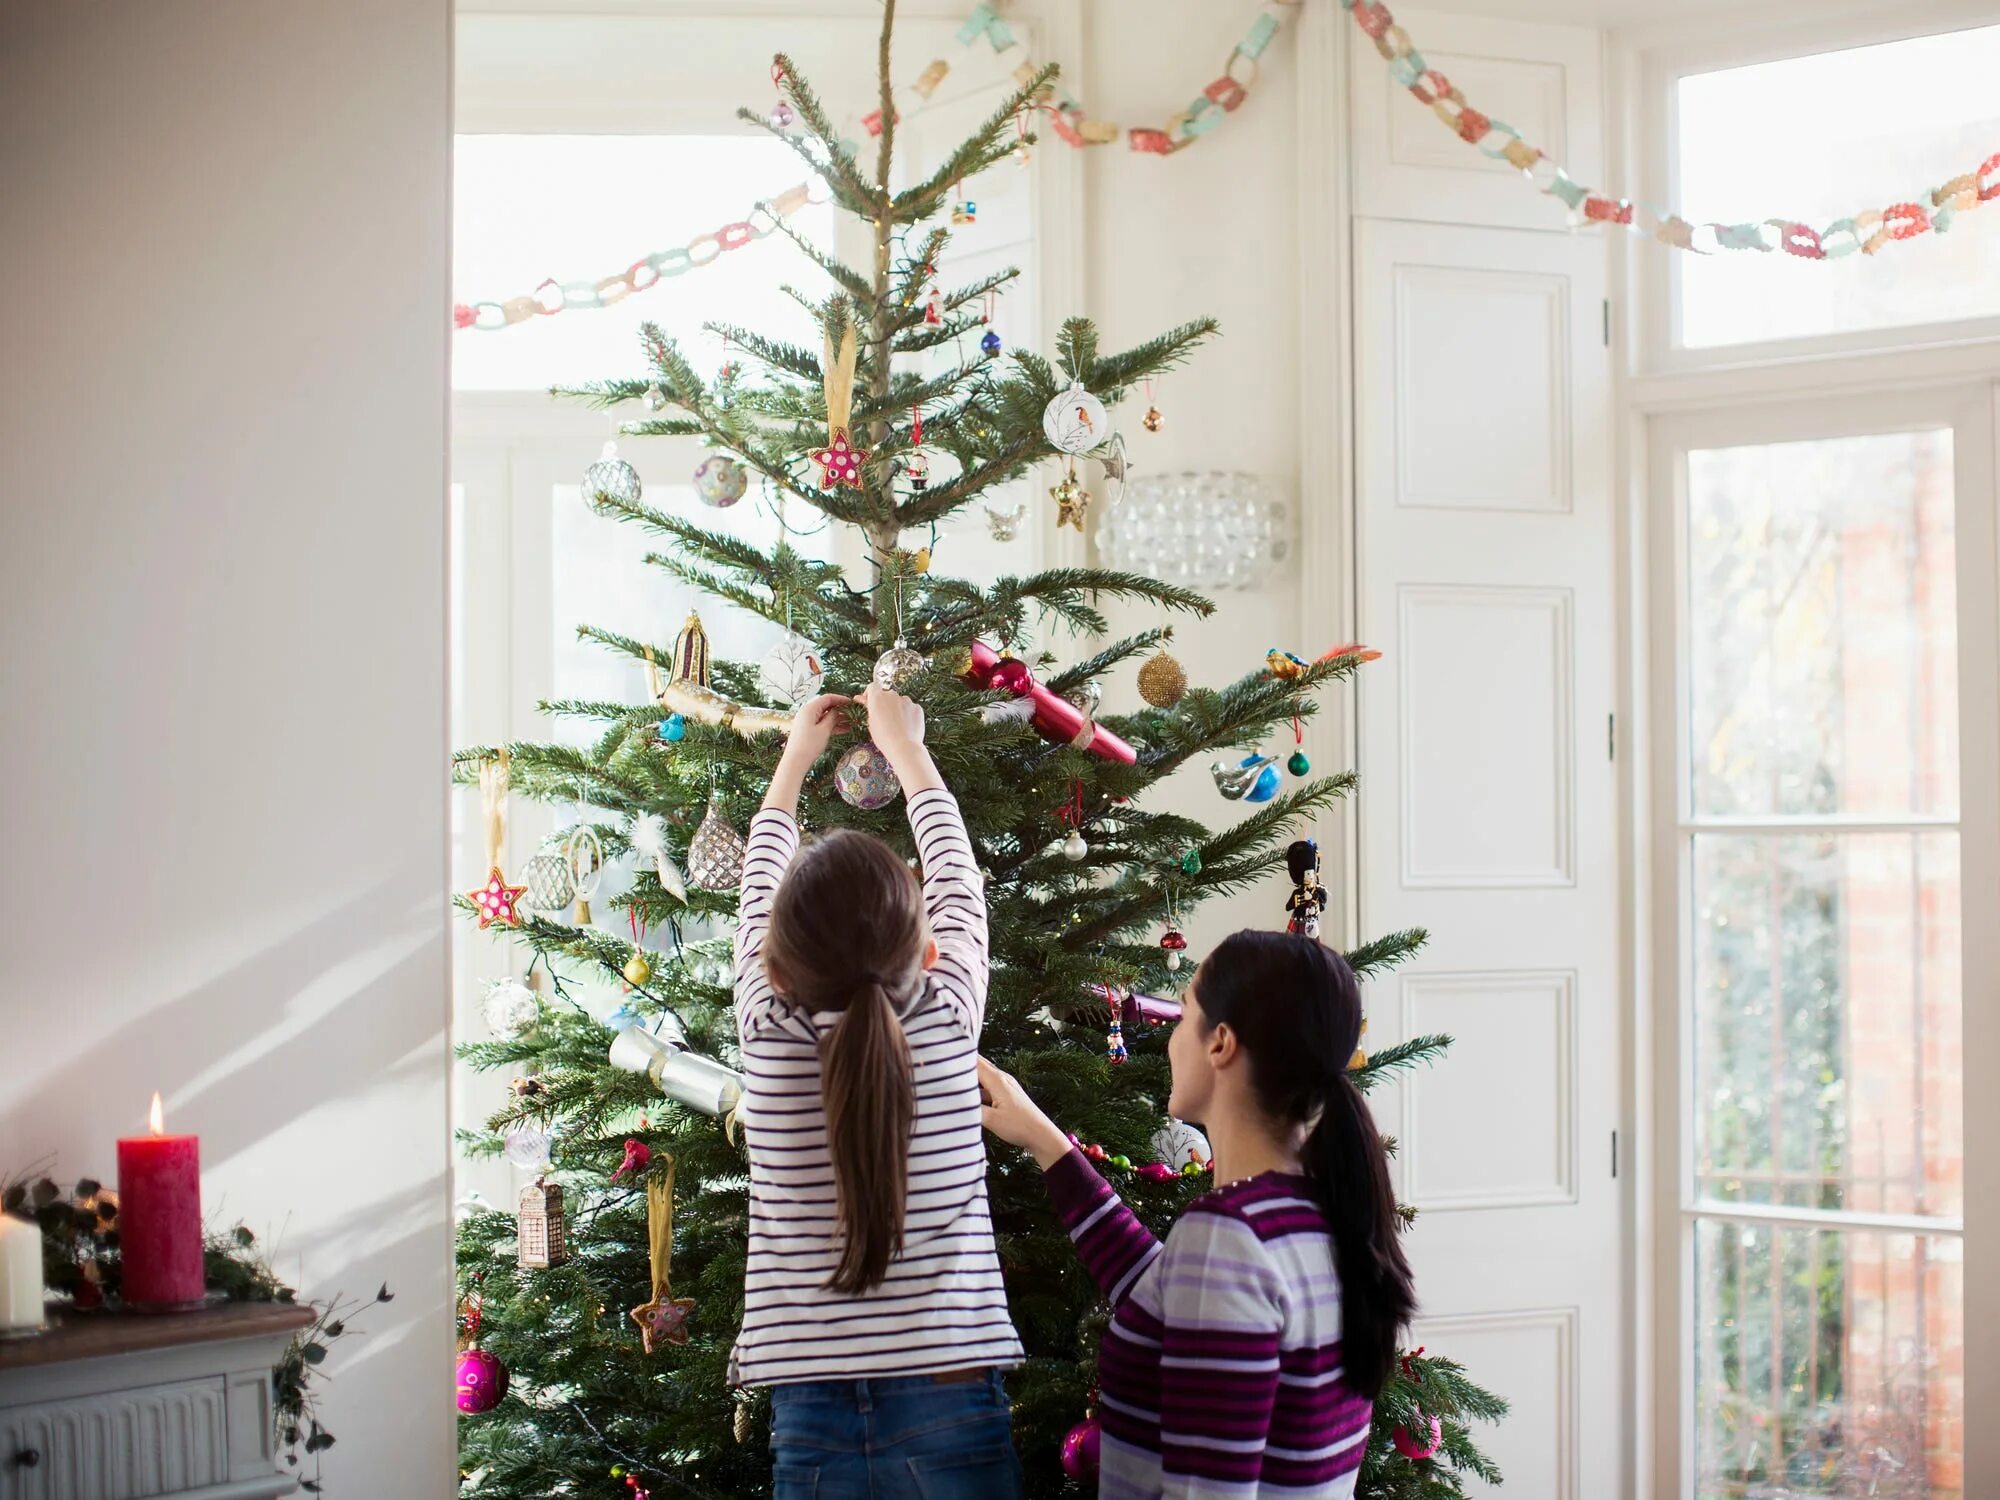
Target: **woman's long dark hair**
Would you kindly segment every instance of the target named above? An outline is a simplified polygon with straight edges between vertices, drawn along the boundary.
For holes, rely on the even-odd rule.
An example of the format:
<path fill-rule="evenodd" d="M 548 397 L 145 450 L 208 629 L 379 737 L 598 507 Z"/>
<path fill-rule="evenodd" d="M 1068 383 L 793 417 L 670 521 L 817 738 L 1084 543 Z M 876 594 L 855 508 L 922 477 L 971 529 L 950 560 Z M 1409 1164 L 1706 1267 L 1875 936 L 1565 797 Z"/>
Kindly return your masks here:
<path fill-rule="evenodd" d="M 1257 1099 L 1272 1119 L 1289 1124 L 1311 1123 L 1301 1160 L 1331 1231 L 1341 1288 L 1342 1362 L 1349 1383 L 1372 1398 L 1394 1370 L 1400 1337 L 1415 1309 L 1413 1277 L 1400 1242 L 1401 1226 L 1383 1144 L 1366 1102 L 1347 1072 L 1359 1039 L 1362 1016 L 1358 982 L 1342 956 L 1311 938 L 1246 929 L 1224 940 L 1205 958 L 1195 978 L 1194 992 L 1205 1025 L 1228 1024 L 1247 1055 Z"/>
<path fill-rule="evenodd" d="M 797 1009 L 843 1013 L 821 1044 L 821 1088 L 843 1250 L 827 1287 L 847 1295 L 868 1291 L 882 1282 L 904 1234 L 908 1161 L 915 1110 L 914 1074 L 909 1048 L 891 997 L 907 996 L 921 980 L 921 959 L 927 936 L 920 887 L 903 860 L 878 838 L 843 829 L 812 842 L 803 850 L 776 894 L 763 956 L 774 984 Z"/>

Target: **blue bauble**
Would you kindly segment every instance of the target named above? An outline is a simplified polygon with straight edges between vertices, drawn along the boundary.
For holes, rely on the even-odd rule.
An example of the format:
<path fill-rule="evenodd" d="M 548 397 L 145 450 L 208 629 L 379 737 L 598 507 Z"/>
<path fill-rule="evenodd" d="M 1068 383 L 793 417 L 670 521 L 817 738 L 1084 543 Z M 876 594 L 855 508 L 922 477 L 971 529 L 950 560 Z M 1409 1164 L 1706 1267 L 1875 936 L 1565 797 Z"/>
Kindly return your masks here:
<path fill-rule="evenodd" d="M 980 345 L 985 354 L 989 356 L 996 356 L 1002 348 L 1002 341 L 997 332 L 990 329 L 982 337 Z"/>
<path fill-rule="evenodd" d="M 658 733 L 663 739 L 673 742 L 678 742 L 684 739 L 687 727 L 685 716 L 679 713 L 673 713 L 661 722 L 658 727 Z"/>
<path fill-rule="evenodd" d="M 1265 802 L 1274 797 L 1279 788 L 1281 778 L 1275 766 L 1266 764 L 1250 789 L 1245 795 L 1244 800 L 1250 802 Z M 1240 764 L 1248 766 L 1260 758 L 1254 754 L 1245 758 Z"/>

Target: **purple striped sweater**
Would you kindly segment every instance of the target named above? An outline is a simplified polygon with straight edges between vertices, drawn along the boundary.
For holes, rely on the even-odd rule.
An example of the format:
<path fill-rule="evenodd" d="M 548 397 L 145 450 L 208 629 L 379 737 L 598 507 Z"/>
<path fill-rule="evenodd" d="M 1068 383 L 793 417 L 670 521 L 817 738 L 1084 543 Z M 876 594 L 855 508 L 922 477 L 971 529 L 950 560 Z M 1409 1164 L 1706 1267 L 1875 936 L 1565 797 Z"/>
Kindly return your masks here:
<path fill-rule="evenodd" d="M 783 812 L 762 810 L 751 824 L 742 879 L 735 956 L 735 1001 L 746 1083 L 743 1115 L 750 1160 L 749 1237 L 744 1316 L 732 1360 L 731 1383 L 756 1386 L 811 1380 L 926 1373 L 1018 1363 L 1023 1353 L 1008 1313 L 988 1209 L 985 1148 L 975 1062 L 988 982 L 988 935 L 983 886 L 957 804 L 947 791 L 929 788 L 909 797 L 907 810 L 922 865 L 926 914 L 940 957 L 901 1015 L 912 1056 L 916 1097 L 903 1246 L 878 1288 L 854 1297 L 825 1289 L 839 1256 L 834 1187 L 821 1098 L 819 1042 L 839 1013 L 801 1013 L 772 991 L 761 957 L 774 897 L 800 842 L 795 820 Z"/>
<path fill-rule="evenodd" d="M 1113 1305 L 1113 1318 L 1100 1346 L 1101 1500 L 1277 1497 L 1340 1500 L 1353 1495 L 1372 1417 L 1372 1402 L 1347 1385 L 1341 1367 L 1339 1287 L 1329 1229 L 1303 1177 L 1268 1172 L 1218 1189 L 1195 1201 L 1161 1244 L 1074 1148 L 1045 1174 L 1052 1199 L 1085 1264 Z"/>

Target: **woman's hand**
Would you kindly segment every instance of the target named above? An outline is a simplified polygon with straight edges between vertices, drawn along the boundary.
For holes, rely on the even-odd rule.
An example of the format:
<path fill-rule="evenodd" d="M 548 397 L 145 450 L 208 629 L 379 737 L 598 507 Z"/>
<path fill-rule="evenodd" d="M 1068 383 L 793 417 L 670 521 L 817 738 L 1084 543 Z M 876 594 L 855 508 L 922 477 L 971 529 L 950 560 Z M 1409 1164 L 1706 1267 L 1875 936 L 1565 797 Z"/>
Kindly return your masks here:
<path fill-rule="evenodd" d="M 985 1127 L 997 1137 L 1029 1151 L 1044 1171 L 1066 1155 L 1072 1147 L 1068 1138 L 1030 1098 L 1016 1079 L 981 1056 L 976 1062 L 983 1103 L 982 1116 Z"/>

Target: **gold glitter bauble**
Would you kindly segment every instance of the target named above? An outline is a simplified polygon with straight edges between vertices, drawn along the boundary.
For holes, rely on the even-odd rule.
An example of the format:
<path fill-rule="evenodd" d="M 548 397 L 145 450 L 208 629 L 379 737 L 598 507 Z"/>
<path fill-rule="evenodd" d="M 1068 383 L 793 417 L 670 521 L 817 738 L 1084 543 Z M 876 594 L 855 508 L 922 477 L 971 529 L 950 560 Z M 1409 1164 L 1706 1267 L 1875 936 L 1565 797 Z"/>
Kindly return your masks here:
<path fill-rule="evenodd" d="M 1178 702 L 1187 690 L 1188 682 L 1185 669 L 1171 653 L 1161 651 L 1150 658 L 1138 669 L 1137 682 L 1142 699 L 1156 707 L 1169 708 Z"/>

